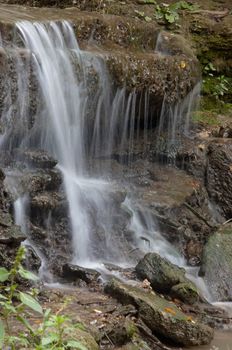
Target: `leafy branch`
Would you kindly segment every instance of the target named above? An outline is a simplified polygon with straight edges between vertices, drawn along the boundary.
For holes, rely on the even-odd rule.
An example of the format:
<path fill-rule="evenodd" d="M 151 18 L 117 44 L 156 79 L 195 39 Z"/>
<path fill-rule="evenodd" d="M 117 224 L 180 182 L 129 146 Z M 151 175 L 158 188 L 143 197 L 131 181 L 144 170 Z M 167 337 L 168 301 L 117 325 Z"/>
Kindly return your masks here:
<path fill-rule="evenodd" d="M 50 309 L 44 310 L 37 299 L 38 291 L 32 288 L 27 292 L 22 292 L 17 282 L 19 278 L 36 282 L 39 278 L 32 273 L 24 269 L 21 263 L 25 256 L 25 247 L 20 247 L 18 251 L 12 267 L 9 271 L 5 267 L 0 267 L 0 304 L 1 308 L 0 315 L 0 348 L 8 347 L 12 350 L 20 349 L 51 350 L 68 350 L 72 349 L 87 350 L 87 348 L 80 342 L 69 337 L 74 334 L 78 324 L 74 326 L 68 317 L 61 314 L 66 304 L 54 315 Z M 40 315 L 41 319 L 40 324 L 36 327 L 30 324 L 28 309 Z M 17 320 L 21 326 L 22 332 L 15 336 L 11 328 L 11 321 Z"/>

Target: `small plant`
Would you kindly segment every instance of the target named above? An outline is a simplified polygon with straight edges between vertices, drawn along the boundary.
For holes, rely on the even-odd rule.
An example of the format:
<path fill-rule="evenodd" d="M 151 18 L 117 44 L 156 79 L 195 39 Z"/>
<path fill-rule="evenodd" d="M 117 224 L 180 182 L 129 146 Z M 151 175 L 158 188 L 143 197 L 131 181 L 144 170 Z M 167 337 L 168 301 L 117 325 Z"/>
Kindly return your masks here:
<path fill-rule="evenodd" d="M 179 14 L 181 10 L 193 11 L 199 9 L 198 5 L 196 5 L 186 1 L 179 1 L 175 3 L 169 5 L 164 3 L 160 4 L 159 4 L 154 0 L 139 0 L 140 5 L 141 4 L 149 4 L 154 5 L 155 10 L 154 13 L 154 17 L 155 19 L 164 21 L 167 24 L 172 24 L 178 21 L 180 17 L 180 14 Z M 151 17 L 146 15 L 145 13 L 141 11 L 135 10 L 136 15 L 148 22 L 149 22 L 153 19 Z"/>
<path fill-rule="evenodd" d="M 20 349 L 28 349 L 43 350 L 47 349 L 54 350 L 67 350 L 71 349 L 88 350 L 81 342 L 69 338 L 75 331 L 79 324 L 73 325 L 68 317 L 61 315 L 61 312 L 66 304 L 54 315 L 52 313 L 50 309 L 44 311 L 37 299 L 38 291 L 32 287 L 27 293 L 20 291 L 19 285 L 16 281 L 20 278 L 34 281 L 38 280 L 37 276 L 30 272 L 24 269 L 21 263 L 25 256 L 25 247 L 20 247 L 17 253 L 15 260 L 10 271 L 3 267 L 0 268 L 0 304 L 1 308 L 0 313 L 0 349 L 4 348 L 13 350 Z M 30 318 L 29 310 L 39 314 L 41 318 L 41 323 L 37 326 L 31 325 L 29 320 Z M 12 330 L 12 322 L 18 322 L 20 332 L 16 336 Z"/>
<path fill-rule="evenodd" d="M 215 84 L 212 92 L 213 96 L 219 99 L 225 95 L 228 92 L 229 88 L 229 82 L 227 78 L 223 75 L 222 75 L 216 78 L 216 84 Z"/>
<path fill-rule="evenodd" d="M 144 12 L 136 10 L 135 11 L 136 15 L 140 18 L 145 20 L 147 22 L 151 22 L 152 20 L 152 18 L 148 16 L 146 16 Z"/>
<path fill-rule="evenodd" d="M 210 76 L 214 76 L 214 71 L 215 73 L 216 69 L 212 63 L 210 61 L 204 68 L 204 72 L 205 74 Z"/>
<path fill-rule="evenodd" d="M 203 71 L 205 78 L 203 81 L 203 89 L 206 93 L 211 95 L 217 99 L 218 100 L 224 96 L 229 90 L 229 80 L 223 75 L 217 76 L 215 77 L 216 72 L 217 70 L 211 62 L 210 62 L 204 67 Z"/>
<path fill-rule="evenodd" d="M 193 11 L 198 9 L 198 5 L 196 5 L 186 1 L 179 1 L 170 5 L 166 4 L 156 5 L 155 12 L 155 18 L 158 20 L 163 20 L 168 24 L 172 24 L 178 21 L 180 17 L 179 13 L 182 9 L 183 10 Z"/>

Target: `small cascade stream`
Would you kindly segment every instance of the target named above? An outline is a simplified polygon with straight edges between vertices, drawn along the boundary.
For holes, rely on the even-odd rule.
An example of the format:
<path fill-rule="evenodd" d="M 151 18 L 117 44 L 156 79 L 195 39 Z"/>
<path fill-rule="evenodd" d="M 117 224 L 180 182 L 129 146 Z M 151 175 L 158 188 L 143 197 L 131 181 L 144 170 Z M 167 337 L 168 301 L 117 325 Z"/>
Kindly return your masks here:
<path fill-rule="evenodd" d="M 95 213 L 95 218 L 105 233 L 106 249 L 103 259 L 121 260 L 120 253 L 120 248 L 114 240 L 113 246 L 110 236 L 113 224 L 109 207 L 112 185 L 104 177 L 104 168 L 100 171 L 101 179 L 89 175 L 87 165 L 87 157 L 112 156 L 115 145 L 120 150 L 129 149 L 129 157 L 127 161 L 130 163 L 134 148 L 133 144 L 135 137 L 136 127 L 135 112 L 137 95 L 133 92 L 127 96 L 125 89 L 118 89 L 114 90 L 102 58 L 79 49 L 74 33 L 69 23 L 65 21 L 58 24 L 53 22 L 48 24 L 21 22 L 16 25 L 18 35 L 22 40 L 26 57 L 22 57 L 22 52 L 14 46 L 8 49 L 15 59 L 18 84 L 18 90 L 16 103 L 20 108 L 16 113 L 16 118 L 14 122 L 10 117 L 13 102 L 10 95 L 6 96 L 6 111 L 5 115 L 6 125 L 4 137 L 2 141 L 2 147 L 12 150 L 16 148 L 22 151 L 32 148 L 44 149 L 58 160 L 58 169 L 62 172 L 64 190 L 68 200 L 73 246 L 73 261 L 83 265 L 95 260 L 97 255 L 93 253 L 93 242 L 96 238 L 91 235 L 92 229 L 91 225 L 92 217 L 88 208 L 92 208 Z M 29 89 L 31 69 L 36 78 L 39 100 L 32 127 L 30 123 L 31 116 L 28 109 Z M 22 226 L 24 231 L 27 231 L 23 218 L 25 209 L 25 200 L 27 193 L 15 200 L 16 222 Z M 146 133 L 149 122 L 147 113 L 149 96 L 145 95 L 144 114 L 140 107 L 140 112 L 144 117 L 144 140 L 148 139 Z M 98 81 L 94 91 L 90 93 L 89 78 L 90 70 L 94 70 L 94 76 Z M 170 251 L 170 246 L 161 235 L 155 244 L 161 244 L 163 253 Z M 15 127 L 11 126 L 13 122 L 17 123 L 21 133 L 13 138 Z M 89 128 L 87 117 L 95 123 Z M 86 137 L 92 141 L 86 145 Z M 141 124 L 140 117 L 136 123 Z M 133 229 L 141 230 L 140 226 Z"/>
<path fill-rule="evenodd" d="M 80 50 L 71 26 L 68 22 L 34 23 L 25 21 L 16 24 L 15 41 L 3 47 L 14 68 L 14 75 L 4 100 L 4 109 L 1 113 L 4 124 L 4 130 L 1 136 L 1 149 L 14 155 L 12 163 L 6 166 L 7 179 L 15 199 L 14 208 L 15 222 L 29 236 L 25 244 L 32 245 L 42 261 L 41 276 L 45 276 L 49 258 L 48 254 L 33 241 L 31 229 L 40 233 L 38 226 L 54 235 L 55 219 L 51 213 L 54 208 L 46 209 L 46 198 L 34 193 L 27 192 L 27 186 L 21 184 L 25 175 L 37 174 L 36 166 L 24 155 L 44 151 L 58 162 L 54 170 L 48 174 L 58 177 L 62 173 L 62 181 L 52 195 L 52 201 L 60 196 L 67 205 L 58 210 L 62 220 L 59 227 L 68 229 L 66 239 L 71 234 L 70 262 L 84 266 L 99 267 L 102 263 L 109 262 L 122 266 L 132 266 L 138 256 L 129 256 L 127 251 L 143 252 L 154 251 L 179 266 L 185 266 L 185 260 L 161 233 L 153 217 L 140 203 L 136 203 L 137 194 L 129 179 L 123 178 L 123 173 L 114 170 L 115 160 L 119 169 L 126 163 L 129 170 L 132 163 L 140 156 L 145 156 L 150 143 L 149 138 L 155 137 L 148 132 L 151 125 L 151 116 L 149 110 L 149 90 L 140 95 L 133 91 L 129 92 L 124 88 L 116 88 L 109 75 L 102 55 Z M 157 147 L 159 153 L 165 153 L 168 159 L 175 159 L 176 149 L 181 141 L 181 135 L 188 132 L 190 113 L 196 102 L 200 87 L 198 83 L 182 103 L 169 107 L 164 98 L 159 121 Z M 203 281 L 198 279 L 189 269 L 190 274 L 207 299 L 210 298 Z M 127 246 L 123 237 L 126 232 L 133 232 L 133 238 Z M 43 217 L 38 216 L 38 200 L 44 201 Z M 28 224 L 31 209 L 35 212 L 36 223 Z M 163 146 L 163 135 L 168 129 L 168 142 Z M 62 253 L 62 242 L 57 242 Z M 59 240 L 59 236 L 52 236 L 55 241 Z M 159 39 L 157 51 L 162 46 Z M 39 170 L 44 177 L 44 169 Z"/>

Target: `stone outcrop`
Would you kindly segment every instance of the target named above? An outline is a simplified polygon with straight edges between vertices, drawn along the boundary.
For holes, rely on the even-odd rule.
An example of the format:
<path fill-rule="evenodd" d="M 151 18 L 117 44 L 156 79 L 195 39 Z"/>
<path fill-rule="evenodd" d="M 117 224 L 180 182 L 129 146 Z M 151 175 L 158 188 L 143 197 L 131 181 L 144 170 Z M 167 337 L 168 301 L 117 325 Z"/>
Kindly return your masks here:
<path fill-rule="evenodd" d="M 187 95 L 200 79 L 200 70 L 198 62 L 187 42 L 180 36 L 172 35 L 170 42 L 171 49 L 168 55 L 161 55 L 155 52 L 156 40 L 159 34 L 160 28 L 155 22 L 151 23 L 144 23 L 134 18 L 128 17 L 109 15 L 103 15 L 96 12 L 91 13 L 80 11 L 77 9 L 58 10 L 54 13 L 52 9 L 42 9 L 38 12 L 29 7 L 25 13 L 22 8 L 14 6 L 10 15 L 8 9 L 1 5 L 0 28 L 4 42 L 5 33 L 7 33 L 7 40 L 10 40 L 9 36 L 15 22 L 19 19 L 27 19 L 28 13 L 33 21 L 44 19 L 51 20 L 57 20 L 64 19 L 72 21 L 80 46 L 89 51 L 104 58 L 112 79 L 116 87 L 126 87 L 128 92 L 135 91 L 140 94 L 146 90 L 149 91 L 151 105 L 161 108 L 161 104 L 164 97 L 168 103 L 174 104 Z M 3 49 L 0 52 L 0 62 L 2 75 L 0 82 L 6 82 L 6 77 L 4 77 L 4 72 L 11 76 L 12 80 L 7 82 L 14 85 L 14 74 L 12 64 L 15 59 L 15 53 L 6 53 Z M 22 47 L 17 54 L 25 61 L 30 55 Z M 36 101 L 32 91 L 31 98 L 30 110 L 35 110 L 36 105 L 40 100 Z M 31 86 L 37 86 L 32 75 L 30 81 Z M 90 41 L 99 46 L 97 52 L 94 45 L 91 49 Z M 17 86 L 14 86 L 13 93 L 17 91 Z M 20 10 L 20 18 L 18 14 Z M 33 119 L 33 115 L 29 116 Z"/>
<path fill-rule="evenodd" d="M 156 253 L 148 253 L 136 266 L 136 272 L 140 279 L 147 279 L 149 280 L 154 291 L 167 294 L 172 294 L 186 303 L 192 304 L 200 299 L 196 288 L 192 282 L 188 280 L 185 276 L 185 270 L 173 264 L 167 260 L 161 257 Z"/>
<path fill-rule="evenodd" d="M 230 189 L 232 188 L 232 144 L 230 140 L 225 139 L 224 141 L 220 140 L 210 143 L 207 156 L 208 162 L 206 172 L 206 187 L 208 192 L 211 199 L 215 204 L 221 212 L 221 213 L 226 219 L 230 219 L 232 216 L 232 194 Z"/>
<path fill-rule="evenodd" d="M 14 224 L 13 218 L 11 212 L 10 213 L 11 198 L 5 186 L 4 181 L 5 176 L 1 169 L 0 172 L 0 267 L 4 267 L 9 268 L 11 267 L 15 257 L 16 252 L 20 245 L 26 238 L 25 234 L 21 231 L 20 227 Z"/>
<path fill-rule="evenodd" d="M 217 232 L 210 237 L 207 243 L 204 248 L 203 255 L 202 265 L 200 271 L 200 275 L 203 276 L 205 281 L 214 300 L 227 301 L 232 301 L 232 253 L 231 249 L 232 243 L 232 228 L 231 224 L 229 224 L 224 226 Z"/>
<path fill-rule="evenodd" d="M 100 275 L 101 274 L 97 271 L 92 269 L 86 268 L 76 265 L 68 263 L 69 264 L 65 264 L 62 269 L 63 273 L 63 278 L 64 276 L 65 280 L 71 281 L 75 281 L 80 279 L 89 284 L 93 282 L 97 282 Z"/>
<path fill-rule="evenodd" d="M 137 287 L 130 286 L 115 279 L 112 279 L 105 287 L 105 291 L 117 299 L 124 304 L 132 304 L 136 306 L 138 310 L 139 316 L 143 321 L 155 334 L 160 335 L 166 339 L 176 344 L 187 346 L 209 344 L 213 337 L 213 330 L 207 326 L 194 321 L 181 311 L 174 304 L 167 301 L 151 291 L 146 291 Z"/>

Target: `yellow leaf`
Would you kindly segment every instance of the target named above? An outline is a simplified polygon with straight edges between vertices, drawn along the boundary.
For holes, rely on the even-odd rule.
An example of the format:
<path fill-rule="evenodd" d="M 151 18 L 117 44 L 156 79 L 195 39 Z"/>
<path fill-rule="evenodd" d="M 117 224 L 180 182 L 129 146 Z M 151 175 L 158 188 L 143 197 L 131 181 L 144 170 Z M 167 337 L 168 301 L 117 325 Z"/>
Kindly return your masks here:
<path fill-rule="evenodd" d="M 176 312 L 172 309 L 173 308 L 167 307 L 163 310 L 167 313 L 169 313 L 173 315 L 176 315 Z"/>
<path fill-rule="evenodd" d="M 183 69 L 186 68 L 186 62 L 185 61 L 181 61 L 180 63 L 180 67 Z"/>

